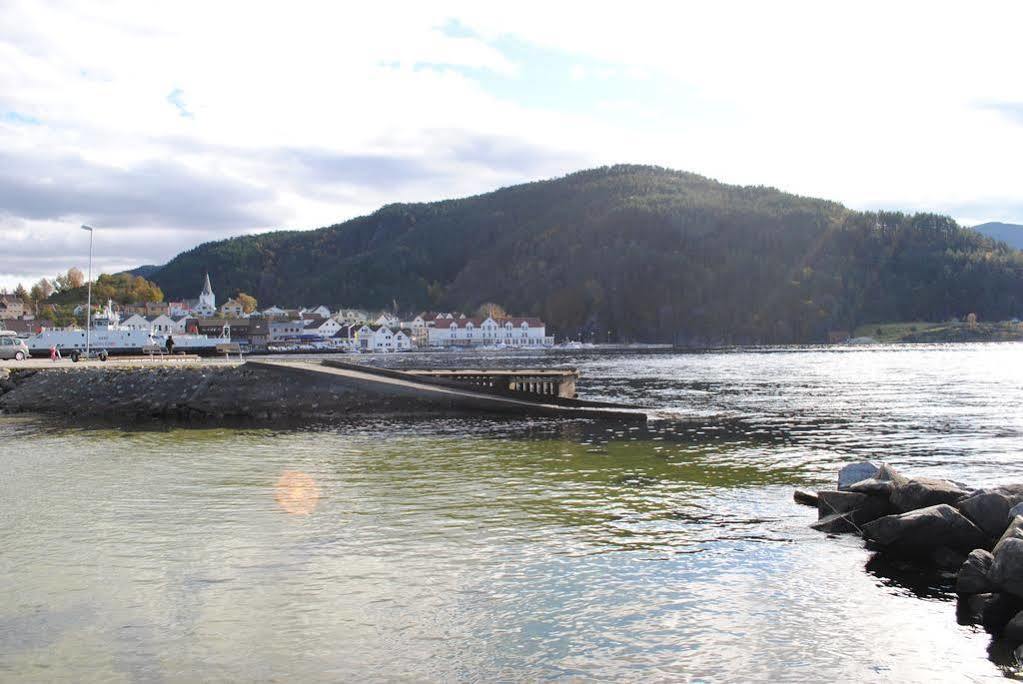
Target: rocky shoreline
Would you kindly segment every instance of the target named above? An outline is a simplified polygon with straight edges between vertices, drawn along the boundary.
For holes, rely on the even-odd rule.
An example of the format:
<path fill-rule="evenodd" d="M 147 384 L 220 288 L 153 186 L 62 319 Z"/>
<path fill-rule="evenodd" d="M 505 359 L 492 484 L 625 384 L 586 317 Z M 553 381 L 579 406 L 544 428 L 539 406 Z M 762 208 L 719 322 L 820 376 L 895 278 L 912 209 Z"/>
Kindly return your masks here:
<path fill-rule="evenodd" d="M 196 364 L 168 366 L 105 366 L 40 369 L 0 369 L 0 413 L 29 413 L 119 420 L 155 419 L 200 422 L 226 420 L 267 421 L 287 420 L 322 421 L 346 416 L 427 414 L 438 413 L 438 406 L 417 401 L 414 397 L 390 396 L 365 391 L 357 385 L 345 385 L 307 376 L 298 376 L 251 364 L 229 365 Z"/>
<path fill-rule="evenodd" d="M 886 464 L 864 462 L 847 465 L 839 471 L 837 489 L 812 493 L 798 490 L 794 496 L 795 502 L 818 507 L 818 520 L 810 527 L 831 534 L 859 534 L 869 547 L 883 555 L 946 571 L 950 581 L 954 576 L 958 618 L 962 623 L 982 625 L 991 635 L 1010 642 L 1017 659 L 1023 660 L 1023 483 L 976 489 L 955 481 L 934 478 L 905 476 Z"/>

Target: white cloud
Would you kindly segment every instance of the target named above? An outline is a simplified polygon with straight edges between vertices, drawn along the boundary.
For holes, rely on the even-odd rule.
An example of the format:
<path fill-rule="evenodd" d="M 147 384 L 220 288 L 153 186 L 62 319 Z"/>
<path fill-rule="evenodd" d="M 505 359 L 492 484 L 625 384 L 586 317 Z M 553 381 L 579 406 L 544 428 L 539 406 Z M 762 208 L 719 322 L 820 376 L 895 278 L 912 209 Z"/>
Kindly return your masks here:
<path fill-rule="evenodd" d="M 13 1 L 0 8 L 0 149 L 19 167 L 21 195 L 0 205 L 0 286 L 50 273 L 13 235 L 57 243 L 81 221 L 118 216 L 151 239 L 121 245 L 122 262 L 160 261 L 194 242 L 195 223 L 208 220 L 206 238 L 278 227 L 310 228 L 339 221 L 389 202 L 458 196 L 599 163 L 646 162 L 690 170 L 733 182 L 769 184 L 858 206 L 945 210 L 972 221 L 991 217 L 1021 221 L 1017 166 L 1023 154 L 1023 101 L 1015 34 L 1023 18 L 1023 5 L 1013 2 L 859 4 L 727 2 L 702 5 L 636 2 L 624 7 L 585 3 L 393 3 L 375 7 L 332 3 L 102 3 Z M 539 105 L 531 101 L 530 60 L 556 62 L 565 87 Z M 586 87 L 607 90 L 585 107 L 579 98 Z M 220 201 L 199 191 L 203 184 L 220 191 Z"/>

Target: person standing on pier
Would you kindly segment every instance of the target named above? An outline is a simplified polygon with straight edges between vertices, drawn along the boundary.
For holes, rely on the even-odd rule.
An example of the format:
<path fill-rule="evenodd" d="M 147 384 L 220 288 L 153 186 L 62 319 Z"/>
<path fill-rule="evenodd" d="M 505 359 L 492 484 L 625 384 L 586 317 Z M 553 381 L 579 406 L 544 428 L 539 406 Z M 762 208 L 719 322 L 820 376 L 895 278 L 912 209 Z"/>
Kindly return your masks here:
<path fill-rule="evenodd" d="M 172 335 L 168 335 L 165 345 L 166 349 L 168 355 L 173 355 L 173 352 L 175 344 L 174 340 Z"/>

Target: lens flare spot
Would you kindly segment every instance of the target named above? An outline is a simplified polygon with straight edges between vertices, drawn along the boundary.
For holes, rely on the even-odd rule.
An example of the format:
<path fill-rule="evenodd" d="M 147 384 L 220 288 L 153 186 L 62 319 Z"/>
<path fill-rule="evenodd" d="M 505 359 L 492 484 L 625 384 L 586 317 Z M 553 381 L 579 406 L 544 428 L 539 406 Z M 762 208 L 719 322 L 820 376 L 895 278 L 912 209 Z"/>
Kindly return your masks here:
<path fill-rule="evenodd" d="M 275 501 L 287 513 L 297 515 L 309 515 L 316 509 L 320 496 L 320 490 L 314 479 L 309 475 L 303 472 L 289 470 L 282 473 L 275 486 Z"/>

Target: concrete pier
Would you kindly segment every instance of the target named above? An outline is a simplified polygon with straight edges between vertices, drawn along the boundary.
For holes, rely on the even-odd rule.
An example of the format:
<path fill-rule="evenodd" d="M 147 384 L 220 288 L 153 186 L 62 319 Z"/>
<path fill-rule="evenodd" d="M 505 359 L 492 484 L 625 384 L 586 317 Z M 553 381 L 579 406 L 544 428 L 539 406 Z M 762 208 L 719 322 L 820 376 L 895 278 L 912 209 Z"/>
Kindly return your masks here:
<path fill-rule="evenodd" d="M 252 360 L 248 361 L 142 359 L 79 363 L 42 361 L 0 366 L 0 411 L 11 413 L 26 412 L 125 419 L 136 417 L 207 419 L 236 418 L 266 420 L 281 418 L 322 421 L 345 416 L 399 415 L 404 416 L 454 415 L 554 416 L 643 421 L 647 416 L 637 409 L 546 394 L 534 390 L 553 392 L 555 377 L 547 378 L 548 388 L 532 387 L 526 392 L 514 389 L 508 376 L 500 375 L 509 386 L 492 386 L 443 377 L 372 368 L 331 361 Z"/>

